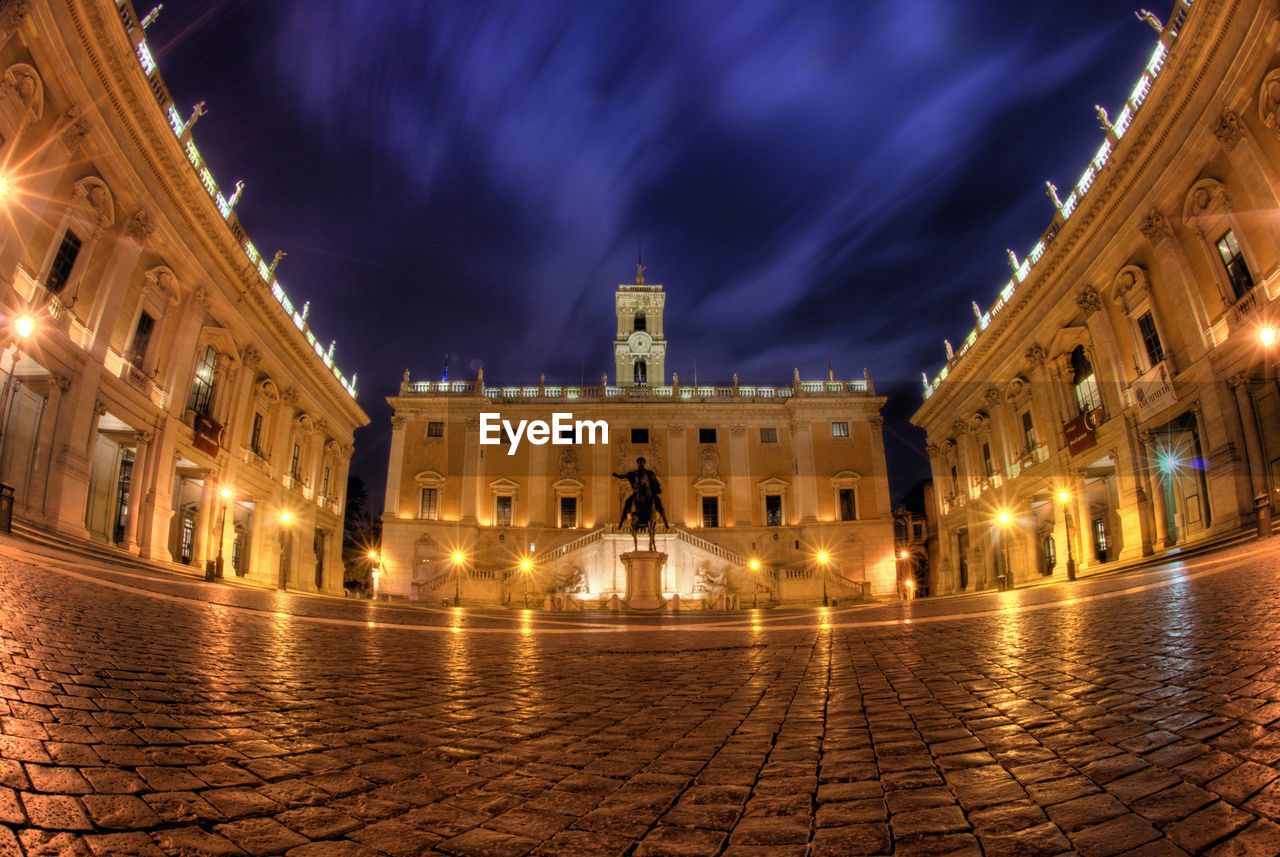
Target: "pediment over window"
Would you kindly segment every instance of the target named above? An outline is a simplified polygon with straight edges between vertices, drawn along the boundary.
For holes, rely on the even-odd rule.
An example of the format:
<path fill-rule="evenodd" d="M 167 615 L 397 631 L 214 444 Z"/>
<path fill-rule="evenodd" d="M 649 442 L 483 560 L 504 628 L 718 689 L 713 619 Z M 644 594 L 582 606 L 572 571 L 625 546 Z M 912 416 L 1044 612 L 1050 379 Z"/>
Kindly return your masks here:
<path fill-rule="evenodd" d="M 435 471 L 426 470 L 419 473 L 414 477 L 415 484 L 419 487 L 439 487 L 443 485 L 446 477 Z"/>
<path fill-rule="evenodd" d="M 862 478 L 860 474 L 852 470 L 843 470 L 833 475 L 831 479 L 833 485 L 838 488 L 856 488 Z"/>

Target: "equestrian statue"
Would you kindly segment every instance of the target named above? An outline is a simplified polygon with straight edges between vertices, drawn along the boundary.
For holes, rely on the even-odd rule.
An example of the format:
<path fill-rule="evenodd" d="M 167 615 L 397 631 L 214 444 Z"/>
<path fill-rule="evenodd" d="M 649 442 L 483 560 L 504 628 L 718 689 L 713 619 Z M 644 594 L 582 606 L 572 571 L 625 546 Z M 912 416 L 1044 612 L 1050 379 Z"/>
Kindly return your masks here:
<path fill-rule="evenodd" d="M 638 551 L 638 533 L 643 531 L 648 533 L 648 550 L 656 551 L 655 533 L 656 525 L 655 513 L 661 520 L 664 529 L 670 530 L 660 498 L 661 486 L 655 473 L 645 467 L 645 458 L 639 457 L 635 469 L 622 474 L 616 473 L 611 474 L 616 478 L 626 480 L 631 486 L 631 492 L 624 502 L 619 530 L 629 525 L 633 538 L 633 547 Z"/>

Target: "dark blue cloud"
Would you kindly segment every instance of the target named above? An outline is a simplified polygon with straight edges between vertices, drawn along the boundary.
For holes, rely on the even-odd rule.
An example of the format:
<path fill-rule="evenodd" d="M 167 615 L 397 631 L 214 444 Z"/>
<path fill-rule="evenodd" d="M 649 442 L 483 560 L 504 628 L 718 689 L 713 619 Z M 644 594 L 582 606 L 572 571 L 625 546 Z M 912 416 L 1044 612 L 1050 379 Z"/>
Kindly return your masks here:
<path fill-rule="evenodd" d="M 221 181 L 249 180 L 239 214 L 258 246 L 290 251 L 280 274 L 297 301 L 312 299 L 312 320 L 322 337 L 337 336 L 340 364 L 361 371 L 362 403 L 375 419 L 355 466 L 377 487 L 385 464 L 386 396 L 407 367 L 418 377 L 438 376 L 447 352 L 453 373 L 480 360 L 494 382 L 593 379 L 611 373 L 612 288 L 632 278 L 637 241 L 643 240 L 651 279 L 668 287 L 669 369 L 700 380 L 787 383 L 796 365 L 810 378 L 825 374 L 828 358 L 841 376 L 858 376 L 864 367 L 898 395 L 890 425 L 905 463 L 899 487 L 917 470 L 901 420 L 918 402 L 918 378 L 942 362 L 942 339 L 963 340 L 971 321 L 970 301 L 987 305 L 1008 276 L 1006 246 L 1024 254 L 1050 219 L 1043 181 L 1071 184 L 1101 139 L 1091 104 L 1120 104 L 1154 44 L 1154 33 L 1111 2 L 1040 4 L 930 0 L 556 3 L 278 0 L 270 3 L 169 1 L 150 35 L 179 104 L 205 99 L 211 110 L 195 133 Z"/>

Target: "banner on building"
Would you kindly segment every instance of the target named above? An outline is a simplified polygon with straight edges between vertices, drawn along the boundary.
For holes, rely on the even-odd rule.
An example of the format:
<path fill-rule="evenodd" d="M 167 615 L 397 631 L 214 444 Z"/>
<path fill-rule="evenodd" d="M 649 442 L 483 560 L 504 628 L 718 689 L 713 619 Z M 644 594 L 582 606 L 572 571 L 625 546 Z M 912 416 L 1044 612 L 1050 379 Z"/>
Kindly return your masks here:
<path fill-rule="evenodd" d="M 1141 419 L 1146 419 L 1162 411 L 1177 402 L 1173 384 L 1165 362 L 1161 362 L 1137 379 L 1130 389 L 1132 398 L 1138 409 Z"/>
<path fill-rule="evenodd" d="M 198 416 L 195 420 L 193 446 L 197 449 L 211 456 L 216 456 L 220 448 L 219 442 L 223 426 L 206 416 Z"/>
<path fill-rule="evenodd" d="M 1069 454 L 1074 456 L 1096 445 L 1096 428 L 1093 417 L 1093 411 L 1081 414 L 1063 425 L 1064 434 Z"/>

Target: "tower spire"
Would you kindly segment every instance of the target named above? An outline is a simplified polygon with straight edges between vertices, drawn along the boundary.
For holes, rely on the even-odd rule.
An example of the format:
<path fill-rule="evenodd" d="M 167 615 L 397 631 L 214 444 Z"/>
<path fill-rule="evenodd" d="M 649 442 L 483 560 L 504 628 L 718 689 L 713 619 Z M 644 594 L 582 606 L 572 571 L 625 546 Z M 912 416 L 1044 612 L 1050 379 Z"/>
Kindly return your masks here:
<path fill-rule="evenodd" d="M 645 285 L 644 274 L 645 269 L 642 263 L 642 240 L 638 240 L 638 255 L 637 262 L 636 285 Z"/>

